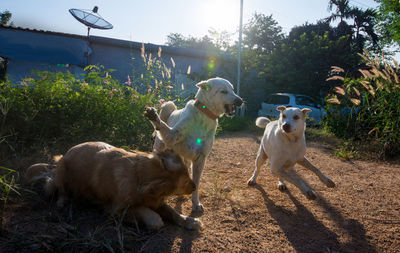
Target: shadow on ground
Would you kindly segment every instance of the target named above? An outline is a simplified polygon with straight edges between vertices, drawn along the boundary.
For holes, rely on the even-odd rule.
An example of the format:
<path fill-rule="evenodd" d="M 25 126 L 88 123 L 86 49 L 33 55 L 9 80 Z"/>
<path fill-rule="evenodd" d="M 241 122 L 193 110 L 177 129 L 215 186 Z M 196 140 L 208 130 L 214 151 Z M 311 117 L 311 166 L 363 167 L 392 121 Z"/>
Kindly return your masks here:
<path fill-rule="evenodd" d="M 347 234 L 346 242 L 340 242 L 336 233 L 330 230 L 320 221 L 287 190 L 286 194 L 295 205 L 297 209 L 296 211 L 291 211 L 277 205 L 270 199 L 265 191 L 259 184 L 254 187 L 261 193 L 265 205 L 272 218 L 276 220 L 278 224 L 285 234 L 288 240 L 297 252 L 376 252 L 376 248 L 369 243 L 365 234 L 365 230 L 362 225 L 356 220 L 344 218 L 337 210 L 321 197 L 315 203 L 323 208 L 327 215 L 329 220 L 334 223 Z"/>

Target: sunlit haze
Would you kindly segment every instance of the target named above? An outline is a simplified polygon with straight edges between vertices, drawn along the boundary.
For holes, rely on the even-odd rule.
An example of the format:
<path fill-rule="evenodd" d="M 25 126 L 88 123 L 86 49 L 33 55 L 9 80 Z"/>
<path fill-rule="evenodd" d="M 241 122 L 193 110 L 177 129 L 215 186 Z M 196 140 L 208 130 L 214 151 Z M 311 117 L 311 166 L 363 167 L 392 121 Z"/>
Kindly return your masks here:
<path fill-rule="evenodd" d="M 90 34 L 100 36 L 158 44 L 164 44 L 169 33 L 179 33 L 185 36 L 202 37 L 208 34 L 209 28 L 214 28 L 218 31 L 225 30 L 233 33 L 238 31 L 239 19 L 240 0 L 170 0 L 122 1 L 90 0 L 80 1 L 76 0 L 64 1 L 40 0 L 31 1 L 21 0 L 4 0 L 1 5 L 0 11 L 9 10 L 12 14 L 12 20 L 16 26 L 76 34 L 86 35 L 86 28 L 72 17 L 68 11 L 71 8 L 92 9 L 95 5 L 99 7 L 99 14 L 114 25 L 113 30 L 92 30 Z M 327 10 L 328 0 L 282 0 L 278 1 L 260 0 L 244 0 L 243 23 L 247 22 L 254 12 L 272 16 L 287 34 L 292 27 L 304 24 L 305 22 L 314 23 L 318 20 L 330 16 Z M 372 0 L 350 0 L 350 4 L 364 9 L 368 7 L 375 7 L 376 3 Z"/>

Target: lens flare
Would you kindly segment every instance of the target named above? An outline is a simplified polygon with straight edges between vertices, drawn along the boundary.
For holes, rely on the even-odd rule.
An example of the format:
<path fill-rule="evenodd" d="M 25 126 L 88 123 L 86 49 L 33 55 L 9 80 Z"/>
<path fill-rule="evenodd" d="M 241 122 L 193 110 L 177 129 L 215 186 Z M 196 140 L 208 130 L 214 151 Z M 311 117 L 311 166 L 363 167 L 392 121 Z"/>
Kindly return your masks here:
<path fill-rule="evenodd" d="M 210 60 L 208 64 L 208 68 L 209 70 L 213 70 L 215 66 L 215 60 L 214 59 L 210 59 Z"/>
<path fill-rule="evenodd" d="M 196 141 L 196 146 L 200 146 L 202 144 L 202 140 L 199 138 L 197 138 Z"/>

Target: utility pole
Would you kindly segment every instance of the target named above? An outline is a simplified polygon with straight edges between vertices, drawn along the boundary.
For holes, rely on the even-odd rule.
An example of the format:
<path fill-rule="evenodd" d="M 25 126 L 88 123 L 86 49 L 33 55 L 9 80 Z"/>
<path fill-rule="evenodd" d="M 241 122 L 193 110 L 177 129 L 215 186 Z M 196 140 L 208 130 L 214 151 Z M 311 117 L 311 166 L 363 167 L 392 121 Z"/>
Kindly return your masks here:
<path fill-rule="evenodd" d="M 242 28 L 243 10 L 243 0 L 240 0 L 240 16 L 239 31 L 238 50 L 238 58 L 237 77 L 237 95 L 240 96 L 240 87 L 241 69 L 241 60 L 242 34 Z M 244 115 L 243 106 L 237 111 L 241 111 L 238 113 L 241 117 L 242 116 Z"/>

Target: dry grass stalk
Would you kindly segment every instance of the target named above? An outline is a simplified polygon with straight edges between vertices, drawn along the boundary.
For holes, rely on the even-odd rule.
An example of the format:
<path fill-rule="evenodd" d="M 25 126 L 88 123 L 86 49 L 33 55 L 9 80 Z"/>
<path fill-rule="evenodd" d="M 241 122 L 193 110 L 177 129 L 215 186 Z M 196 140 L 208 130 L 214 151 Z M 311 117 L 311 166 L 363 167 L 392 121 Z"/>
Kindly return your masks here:
<path fill-rule="evenodd" d="M 345 90 L 342 88 L 338 86 L 337 86 L 333 89 L 335 89 L 335 92 L 341 95 L 345 95 Z"/>
<path fill-rule="evenodd" d="M 400 70 L 399 69 L 399 66 L 396 60 L 394 59 L 393 58 L 393 62 L 396 67 L 396 71 Z"/>
<path fill-rule="evenodd" d="M 396 84 L 399 84 L 399 79 L 398 75 L 395 74 L 394 76 Z"/>
<path fill-rule="evenodd" d="M 358 71 L 362 74 L 364 78 L 368 79 L 372 77 L 371 73 L 367 70 L 361 70 L 361 69 Z"/>
<path fill-rule="evenodd" d="M 158 57 L 161 58 L 162 49 L 163 48 L 159 47 L 158 52 Z"/>
<path fill-rule="evenodd" d="M 350 100 L 353 104 L 358 106 L 359 105 L 361 101 L 359 99 L 351 98 Z"/>
<path fill-rule="evenodd" d="M 376 80 L 377 91 L 378 90 L 379 90 L 383 88 L 383 84 L 378 80 Z"/>
<path fill-rule="evenodd" d="M 341 104 L 341 103 L 336 96 L 336 95 L 332 98 L 327 99 L 327 102 L 337 104 Z"/>
<path fill-rule="evenodd" d="M 331 72 L 334 72 L 339 73 L 344 72 L 344 69 L 340 67 L 336 66 L 331 66 Z"/>
<path fill-rule="evenodd" d="M 368 92 L 373 96 L 375 96 L 375 90 L 373 86 L 371 85 L 367 86 L 369 87 Z"/>
<path fill-rule="evenodd" d="M 141 56 L 145 61 L 145 48 L 144 43 L 142 43 L 141 52 Z"/>
<path fill-rule="evenodd" d="M 175 67 L 175 62 L 173 58 L 171 56 L 171 62 L 174 69 Z"/>
<path fill-rule="evenodd" d="M 369 86 L 370 84 L 370 82 L 368 81 L 361 81 L 361 85 L 362 84 L 364 88 L 368 90 L 369 88 L 368 84 Z"/>
<path fill-rule="evenodd" d="M 358 53 L 359 56 L 366 61 L 369 62 L 369 54 L 368 57 L 360 53 Z M 366 51 L 363 52 L 366 53 Z"/>
<path fill-rule="evenodd" d="M 340 76 L 333 76 L 331 77 L 326 79 L 326 81 L 335 80 L 339 80 L 344 81 L 344 78 Z"/>
<path fill-rule="evenodd" d="M 359 98 L 361 95 L 359 91 L 356 87 L 353 87 L 353 89 Z"/>

